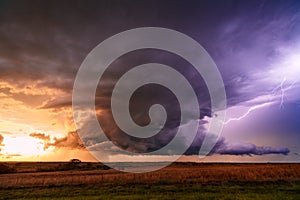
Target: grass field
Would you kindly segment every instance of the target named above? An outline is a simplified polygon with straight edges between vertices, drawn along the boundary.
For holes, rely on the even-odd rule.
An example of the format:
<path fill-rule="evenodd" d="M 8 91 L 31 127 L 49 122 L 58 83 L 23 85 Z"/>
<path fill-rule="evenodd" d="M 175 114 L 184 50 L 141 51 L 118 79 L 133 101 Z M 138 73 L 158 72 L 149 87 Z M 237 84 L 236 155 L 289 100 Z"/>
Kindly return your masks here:
<path fill-rule="evenodd" d="M 0 175 L 0 199 L 37 199 L 41 198 L 46 199 L 154 199 L 300 199 L 300 164 L 210 164 L 176 163 L 161 170 L 148 173 L 135 174 L 120 172 L 112 169 L 104 168 L 100 163 L 80 163 L 75 165 L 66 163 L 3 163 L 8 167 L 15 170 L 8 173 Z"/>

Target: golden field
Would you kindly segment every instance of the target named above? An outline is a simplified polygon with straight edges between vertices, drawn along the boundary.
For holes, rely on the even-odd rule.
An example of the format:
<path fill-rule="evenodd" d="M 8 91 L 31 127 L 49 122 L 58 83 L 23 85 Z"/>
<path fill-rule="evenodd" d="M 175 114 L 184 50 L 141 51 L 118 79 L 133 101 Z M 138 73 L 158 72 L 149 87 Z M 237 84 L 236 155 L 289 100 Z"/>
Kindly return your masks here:
<path fill-rule="evenodd" d="M 2 163 L 15 169 L 14 173 L 0 174 L 0 188 L 25 187 L 43 186 L 80 185 L 107 185 L 150 184 L 162 183 L 179 184 L 198 184 L 221 183 L 234 181 L 243 182 L 270 181 L 300 181 L 300 164 L 233 164 L 211 163 L 175 163 L 167 167 L 160 170 L 146 173 L 141 173 L 137 174 L 121 172 L 113 169 L 100 169 L 104 165 L 96 163 L 77 163 L 68 168 L 61 166 L 67 166 L 69 163 L 43 163 L 26 162 L 22 163 Z M 59 171 L 53 171 L 57 169 Z"/>

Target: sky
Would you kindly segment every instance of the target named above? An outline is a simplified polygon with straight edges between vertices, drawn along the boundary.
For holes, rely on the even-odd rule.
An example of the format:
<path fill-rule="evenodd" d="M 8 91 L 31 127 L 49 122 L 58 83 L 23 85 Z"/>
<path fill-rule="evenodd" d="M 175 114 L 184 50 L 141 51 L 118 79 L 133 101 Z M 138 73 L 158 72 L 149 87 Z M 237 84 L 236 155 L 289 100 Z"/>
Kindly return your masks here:
<path fill-rule="evenodd" d="M 244 0 L 204 1 L 135 1 L 107 1 L 16 1 L 0 1 L 0 161 L 65 161 L 76 158 L 86 161 L 96 161 L 87 149 L 100 151 L 104 148 L 113 149 L 114 155 L 102 155 L 109 161 L 140 160 L 163 161 L 177 154 L 173 152 L 145 157 L 120 156 L 118 148 L 131 152 L 150 152 L 165 146 L 176 133 L 180 113 L 175 96 L 164 88 L 157 85 L 152 88 L 142 87 L 135 93 L 130 105 L 133 119 L 140 125 L 147 124 L 149 120 L 147 113 L 151 105 L 157 103 L 164 105 L 168 114 L 165 129 L 153 138 L 139 139 L 126 135 L 116 124 L 111 113 L 110 103 L 111 91 L 117 79 L 134 66 L 149 62 L 163 63 L 173 67 L 190 79 L 194 89 L 202 93 L 198 97 L 201 107 L 201 114 L 198 119 L 199 127 L 197 134 L 191 146 L 179 160 L 183 161 L 242 162 L 299 162 L 300 144 L 300 1 L 248 1 Z M 169 52 L 151 49 L 134 51 L 120 57 L 110 65 L 103 78 L 104 83 L 97 88 L 95 105 L 99 123 L 103 125 L 106 135 L 117 147 L 112 147 L 102 140 L 88 123 L 81 127 L 75 126 L 72 111 L 72 90 L 77 71 L 85 58 L 97 45 L 109 37 L 126 30 L 141 27 L 162 27 L 182 32 L 195 40 L 203 46 L 217 65 L 224 83 L 227 99 L 226 117 L 223 130 L 217 143 L 209 155 L 202 159 L 197 156 L 212 115 L 209 96 L 203 79 L 195 73 L 188 62 Z M 79 137 L 78 128 L 94 136 L 93 138 Z"/>

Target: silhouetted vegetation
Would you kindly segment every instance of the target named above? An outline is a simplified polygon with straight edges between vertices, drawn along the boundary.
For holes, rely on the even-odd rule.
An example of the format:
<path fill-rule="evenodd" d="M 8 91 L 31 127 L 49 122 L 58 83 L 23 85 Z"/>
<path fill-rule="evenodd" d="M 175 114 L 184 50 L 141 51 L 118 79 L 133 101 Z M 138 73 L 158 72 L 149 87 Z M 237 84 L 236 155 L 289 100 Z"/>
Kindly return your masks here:
<path fill-rule="evenodd" d="M 56 166 L 52 167 L 43 166 L 38 168 L 36 171 L 39 172 L 43 172 L 60 171 L 77 170 L 108 170 L 111 168 L 107 166 L 99 163 L 83 163 L 80 161 L 72 161 L 75 159 L 73 159 L 68 163 L 60 163 Z"/>
<path fill-rule="evenodd" d="M 71 159 L 70 162 L 75 163 L 81 163 L 81 160 L 77 159 Z"/>
<path fill-rule="evenodd" d="M 4 164 L 0 164 L 0 174 L 14 173 L 17 171 L 12 167 L 10 167 Z"/>
<path fill-rule="evenodd" d="M 134 185 L 138 184 L 159 185 L 198 184 L 204 185 L 205 184 L 235 182 L 250 182 L 273 181 L 274 183 L 294 181 L 300 181 L 300 164 L 213 164 L 199 164 L 194 166 L 177 164 L 169 166 L 160 170 L 147 173 L 142 173 L 138 174 L 121 172 L 111 169 L 100 163 L 90 162 L 92 163 L 70 163 L 72 162 L 58 163 L 24 163 L 20 164 L 12 163 L 6 165 L 15 168 L 18 172 L 34 168 L 35 171 L 26 171 L 29 173 L 21 173 L 16 176 L 8 176 L 4 175 L 0 176 L 0 187 L 19 187 L 44 186 L 53 185 L 57 186 L 62 185 L 94 185 L 96 184 L 103 185 L 107 184 L 112 185 Z"/>

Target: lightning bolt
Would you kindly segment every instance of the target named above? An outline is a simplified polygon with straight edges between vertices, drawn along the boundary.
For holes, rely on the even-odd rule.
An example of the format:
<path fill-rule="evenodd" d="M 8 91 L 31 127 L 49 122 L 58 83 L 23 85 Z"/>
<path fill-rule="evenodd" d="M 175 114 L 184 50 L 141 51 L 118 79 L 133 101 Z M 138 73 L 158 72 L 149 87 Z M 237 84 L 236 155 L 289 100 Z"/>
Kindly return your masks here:
<path fill-rule="evenodd" d="M 286 82 L 287 81 L 286 77 L 284 77 L 280 84 L 272 90 L 272 96 L 275 96 L 280 95 L 280 107 L 281 109 L 284 108 L 284 100 L 287 98 L 286 93 L 289 90 L 293 88 L 297 81 L 298 80 L 293 81 L 291 84 L 287 85 Z"/>
<path fill-rule="evenodd" d="M 267 102 L 265 103 L 253 106 L 248 109 L 246 113 L 245 112 L 242 116 L 235 118 L 231 118 L 224 122 L 224 126 L 225 125 L 233 121 L 237 121 L 241 120 L 247 116 L 248 115 L 255 110 L 265 107 L 271 104 L 271 102 Z"/>
<path fill-rule="evenodd" d="M 280 84 L 273 89 L 271 93 L 271 97 L 272 97 L 269 102 L 264 103 L 250 107 L 244 114 L 238 117 L 229 119 L 223 123 L 225 125 L 231 122 L 241 120 L 246 117 L 252 112 L 256 110 L 270 105 L 273 103 L 274 97 L 280 96 L 280 108 L 283 108 L 284 106 L 284 100 L 287 98 L 286 93 L 289 90 L 293 88 L 297 81 L 297 80 L 288 85 L 287 86 L 287 81 L 286 77 L 284 77 Z M 298 107 L 300 107 L 300 104 L 298 104 Z"/>

